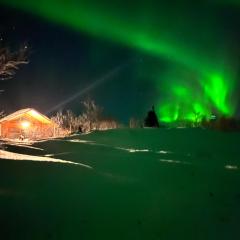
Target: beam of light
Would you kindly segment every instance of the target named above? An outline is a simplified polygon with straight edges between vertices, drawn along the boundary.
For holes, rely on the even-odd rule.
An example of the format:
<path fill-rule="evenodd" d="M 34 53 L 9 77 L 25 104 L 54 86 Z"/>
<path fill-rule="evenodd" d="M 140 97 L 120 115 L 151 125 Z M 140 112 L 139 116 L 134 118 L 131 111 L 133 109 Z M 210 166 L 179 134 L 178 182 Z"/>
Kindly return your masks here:
<path fill-rule="evenodd" d="M 144 3 L 141 7 L 134 5 L 133 9 L 128 10 L 124 4 L 120 4 L 119 9 L 104 1 L 94 1 L 94 5 L 87 1 L 78 1 L 41 0 L 39 3 L 31 0 L 2 0 L 3 3 L 35 14 L 53 22 L 58 23 L 77 31 L 85 32 L 94 36 L 104 38 L 136 49 L 160 59 L 165 59 L 172 66 L 171 71 L 174 71 L 176 65 L 177 65 L 195 72 L 197 85 L 193 90 L 191 86 L 185 86 L 187 94 L 182 94 L 172 88 L 168 91 L 169 99 L 159 100 L 157 108 L 157 113 L 162 121 L 170 122 L 178 120 L 186 120 L 195 121 L 198 115 L 209 118 L 214 110 L 220 114 L 230 116 L 234 114 L 235 108 L 234 99 L 231 99 L 232 91 L 232 86 L 235 85 L 235 79 L 227 74 L 222 74 L 222 69 L 228 69 L 230 63 L 225 55 L 225 49 L 219 49 L 223 46 L 216 43 L 219 41 L 219 29 L 214 20 L 216 15 L 211 10 L 216 1 L 211 1 L 194 6 L 190 4 L 176 5 L 174 9 L 168 8 L 166 12 L 164 5 L 159 8 L 157 14 L 151 6 L 151 3 Z M 51 111 L 60 107 L 76 98 L 88 90 L 84 90 L 78 93 L 54 108 Z M 204 12 L 204 18 L 199 18 L 199 20 L 193 19 L 191 15 L 192 9 L 197 13 L 201 11 Z M 167 82 L 171 82 L 179 87 L 179 76 L 175 75 L 175 80 L 169 79 L 164 79 L 163 84 Z M 157 79 L 151 82 L 157 86 L 162 86 L 162 82 Z M 226 60 L 223 65 L 221 59 Z M 224 40 L 224 36 L 220 37 Z"/>
<path fill-rule="evenodd" d="M 107 73 L 103 76 L 97 79 L 93 82 L 83 89 L 77 92 L 68 98 L 59 103 L 53 107 L 49 110 L 48 110 L 46 114 L 49 114 L 63 107 L 81 96 L 94 89 L 105 82 L 110 80 L 114 78 L 117 74 L 127 66 L 128 66 L 129 62 L 128 62 L 117 67 Z"/>

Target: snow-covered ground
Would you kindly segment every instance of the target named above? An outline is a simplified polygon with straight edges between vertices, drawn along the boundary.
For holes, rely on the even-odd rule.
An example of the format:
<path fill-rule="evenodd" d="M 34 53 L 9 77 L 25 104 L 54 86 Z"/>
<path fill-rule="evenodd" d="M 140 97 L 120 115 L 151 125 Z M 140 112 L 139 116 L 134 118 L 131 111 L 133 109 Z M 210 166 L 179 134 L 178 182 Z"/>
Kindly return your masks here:
<path fill-rule="evenodd" d="M 58 163 L 69 164 L 73 164 L 88 167 L 86 168 L 91 168 L 90 166 L 79 163 L 53 158 L 51 156 L 45 155 L 44 157 L 32 155 L 22 154 L 10 152 L 8 151 L 0 150 L 0 159 L 14 160 L 31 161 L 49 162 Z M 33 147 L 32 149 L 34 149 Z"/>
<path fill-rule="evenodd" d="M 199 129 L 141 129 L 135 130 L 124 129 L 101 132 L 96 132 L 86 135 L 77 135 L 63 139 L 53 139 L 49 141 L 41 141 L 29 145 L 23 144 L 6 144 L 0 152 L 0 209 L 4 232 L 11 239 L 188 239 L 237 239 L 240 219 L 240 192 L 239 188 L 240 180 L 240 150 L 239 146 L 240 134 L 211 131 Z"/>

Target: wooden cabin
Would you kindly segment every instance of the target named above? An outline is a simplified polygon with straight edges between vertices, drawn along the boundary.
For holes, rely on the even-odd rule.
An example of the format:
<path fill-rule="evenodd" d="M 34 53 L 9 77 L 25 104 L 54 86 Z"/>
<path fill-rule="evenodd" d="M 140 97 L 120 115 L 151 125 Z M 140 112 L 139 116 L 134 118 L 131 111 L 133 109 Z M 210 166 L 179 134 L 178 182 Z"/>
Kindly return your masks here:
<path fill-rule="evenodd" d="M 51 137 L 55 137 L 58 126 L 46 116 L 31 108 L 26 108 L 28 109 L 23 109 L 13 113 L 1 119 L 0 120 L 0 134 L 1 138 L 22 140 L 27 139 L 31 140 L 42 139 Z"/>

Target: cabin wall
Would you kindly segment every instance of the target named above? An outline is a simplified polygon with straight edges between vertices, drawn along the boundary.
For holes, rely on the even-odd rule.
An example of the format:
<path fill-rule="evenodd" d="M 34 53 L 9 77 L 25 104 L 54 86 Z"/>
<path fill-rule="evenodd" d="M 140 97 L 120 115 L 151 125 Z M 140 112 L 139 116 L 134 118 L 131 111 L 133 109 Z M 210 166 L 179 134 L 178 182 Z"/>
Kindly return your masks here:
<path fill-rule="evenodd" d="M 15 122 L 6 122 L 1 124 L 1 137 L 4 138 L 18 138 L 20 136 L 21 132 L 21 130 Z"/>
<path fill-rule="evenodd" d="M 45 138 L 54 137 L 54 124 L 44 124 L 29 116 L 24 116 L 24 115 L 19 118 L 11 121 L 7 121 L 2 123 L 0 128 L 1 138 L 16 139 L 21 139 L 21 138 L 34 140 L 37 139 L 41 139 Z M 24 128 L 20 125 L 22 121 L 27 121 L 31 124 L 28 128 Z"/>

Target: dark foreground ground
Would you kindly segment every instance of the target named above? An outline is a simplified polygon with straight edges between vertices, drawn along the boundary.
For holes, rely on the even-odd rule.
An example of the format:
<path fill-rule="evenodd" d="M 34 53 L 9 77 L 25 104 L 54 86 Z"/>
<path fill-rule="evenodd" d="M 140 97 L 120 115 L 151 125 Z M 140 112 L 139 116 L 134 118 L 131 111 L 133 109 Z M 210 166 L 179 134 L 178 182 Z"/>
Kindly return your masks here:
<path fill-rule="evenodd" d="M 71 163 L 26 161 L 17 160 L 15 161 L 0 159 L 0 239 L 117 239 L 150 239 L 240 239 L 240 133 L 226 133 L 195 129 L 180 129 L 164 130 L 142 129 L 140 130 L 120 130 L 101 132 L 59 140 L 37 143 L 33 145 L 34 149 L 28 147 L 4 146 L 7 151 L 38 156 L 50 155 L 54 158 L 80 163 L 85 165 L 76 165 Z"/>

